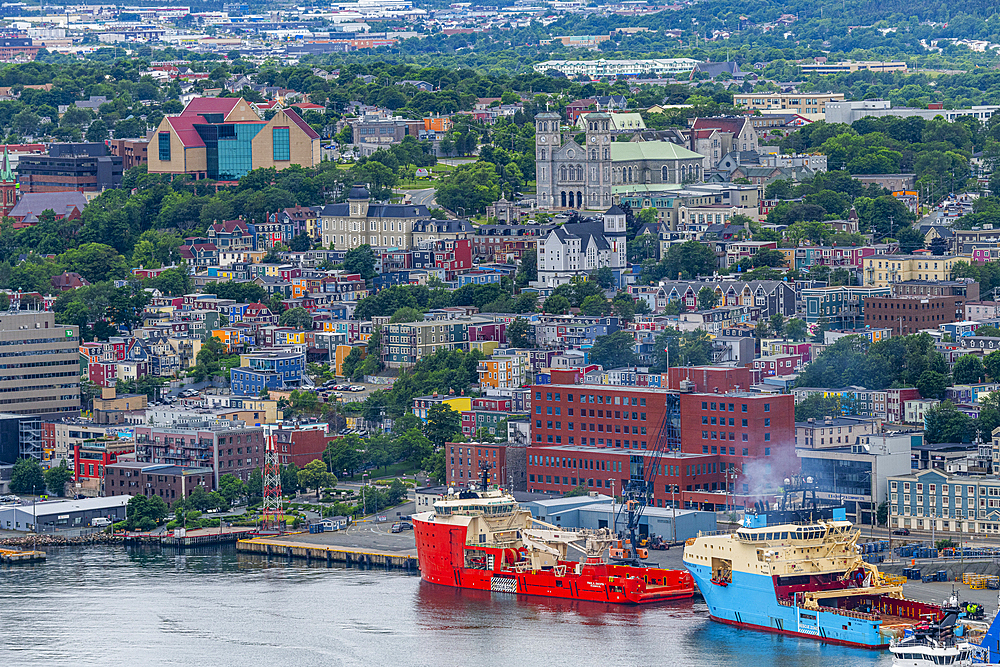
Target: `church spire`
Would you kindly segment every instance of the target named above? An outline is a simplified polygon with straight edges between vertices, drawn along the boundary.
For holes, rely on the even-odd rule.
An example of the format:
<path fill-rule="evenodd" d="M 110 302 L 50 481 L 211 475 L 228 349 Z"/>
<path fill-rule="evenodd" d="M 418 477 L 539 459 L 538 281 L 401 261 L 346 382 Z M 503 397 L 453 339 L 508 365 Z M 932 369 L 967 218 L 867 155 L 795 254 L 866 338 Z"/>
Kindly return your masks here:
<path fill-rule="evenodd" d="M 0 170 L 0 181 L 5 183 L 14 182 L 16 179 L 10 166 L 10 163 L 7 144 L 4 147 L 2 170 Z"/>

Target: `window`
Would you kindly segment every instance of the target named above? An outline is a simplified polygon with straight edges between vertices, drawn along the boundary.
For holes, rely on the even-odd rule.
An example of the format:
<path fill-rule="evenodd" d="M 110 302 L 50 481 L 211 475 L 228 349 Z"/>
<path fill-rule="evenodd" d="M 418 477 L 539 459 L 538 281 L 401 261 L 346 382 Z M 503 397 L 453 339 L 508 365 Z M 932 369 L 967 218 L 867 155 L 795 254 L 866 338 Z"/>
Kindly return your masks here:
<path fill-rule="evenodd" d="M 169 132 L 161 132 L 158 136 L 159 160 L 162 161 L 171 161 L 171 138 Z"/>
<path fill-rule="evenodd" d="M 770 411 L 770 404 L 764 404 L 764 411 L 765 413 Z"/>
<path fill-rule="evenodd" d="M 273 161 L 290 161 L 290 131 L 288 127 L 274 127 L 272 130 L 273 152 Z"/>

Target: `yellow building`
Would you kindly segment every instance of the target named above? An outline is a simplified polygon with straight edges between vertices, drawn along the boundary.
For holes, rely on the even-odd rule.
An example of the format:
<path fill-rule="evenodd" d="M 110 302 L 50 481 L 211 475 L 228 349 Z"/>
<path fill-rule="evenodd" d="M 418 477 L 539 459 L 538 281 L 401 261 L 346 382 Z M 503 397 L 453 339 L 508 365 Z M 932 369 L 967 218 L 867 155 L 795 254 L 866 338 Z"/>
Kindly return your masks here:
<path fill-rule="evenodd" d="M 470 350 L 477 350 L 482 352 L 486 357 L 492 356 L 493 352 L 499 347 L 499 342 L 495 341 L 474 341 L 470 343 Z"/>
<path fill-rule="evenodd" d="M 734 105 L 754 110 L 767 111 L 784 111 L 803 114 L 818 114 L 825 113 L 826 102 L 845 101 L 844 93 L 792 93 L 758 92 L 758 93 L 734 94 Z"/>
<path fill-rule="evenodd" d="M 863 259 L 863 273 L 864 285 L 880 287 L 894 283 L 915 280 L 930 280 L 939 281 L 951 279 L 952 269 L 955 263 L 963 260 L 954 256 L 912 255 L 874 255 Z"/>
<path fill-rule="evenodd" d="M 415 397 L 412 412 L 426 422 L 428 410 L 434 405 L 443 404 L 448 406 L 454 411 L 460 413 L 471 410 L 471 397 L 455 395 L 440 395 L 436 393 L 428 396 Z"/>

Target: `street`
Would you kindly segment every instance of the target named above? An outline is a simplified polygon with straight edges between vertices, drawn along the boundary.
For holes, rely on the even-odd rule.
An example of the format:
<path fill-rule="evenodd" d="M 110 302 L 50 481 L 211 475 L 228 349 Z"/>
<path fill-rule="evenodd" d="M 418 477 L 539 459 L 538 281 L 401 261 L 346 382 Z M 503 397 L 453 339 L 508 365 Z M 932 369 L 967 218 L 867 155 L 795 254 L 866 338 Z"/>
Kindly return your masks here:
<path fill-rule="evenodd" d="M 435 188 L 431 187 L 426 189 L 405 191 L 405 194 L 409 194 L 411 197 L 411 203 L 415 205 L 424 205 L 430 207 L 434 205 Z"/>

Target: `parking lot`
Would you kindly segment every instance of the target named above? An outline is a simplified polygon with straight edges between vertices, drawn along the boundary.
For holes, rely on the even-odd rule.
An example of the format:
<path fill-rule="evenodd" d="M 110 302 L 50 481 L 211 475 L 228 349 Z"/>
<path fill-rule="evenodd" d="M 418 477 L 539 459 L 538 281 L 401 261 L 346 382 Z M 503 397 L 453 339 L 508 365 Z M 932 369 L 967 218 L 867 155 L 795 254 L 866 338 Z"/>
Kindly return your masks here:
<path fill-rule="evenodd" d="M 364 550 L 370 550 L 412 555 L 416 555 L 414 534 L 412 530 L 405 530 L 398 533 L 392 533 L 391 528 L 394 522 L 395 511 L 387 515 L 387 521 L 383 522 L 368 520 L 353 524 L 345 530 L 312 534 L 307 532 L 288 535 L 271 539 L 293 543 L 340 547 Z"/>

